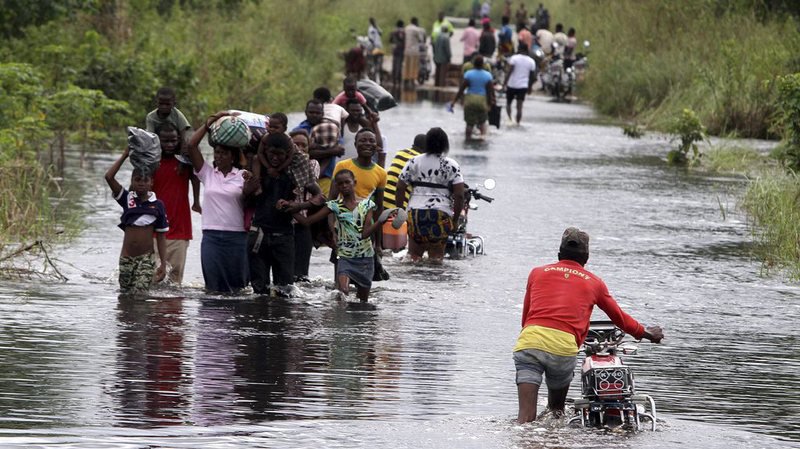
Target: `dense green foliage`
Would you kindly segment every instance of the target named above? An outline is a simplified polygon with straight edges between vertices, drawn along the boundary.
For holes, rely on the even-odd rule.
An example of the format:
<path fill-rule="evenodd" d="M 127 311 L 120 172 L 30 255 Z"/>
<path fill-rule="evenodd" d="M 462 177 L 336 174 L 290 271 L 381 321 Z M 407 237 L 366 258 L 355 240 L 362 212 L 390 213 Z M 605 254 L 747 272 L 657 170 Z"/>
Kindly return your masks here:
<path fill-rule="evenodd" d="M 694 164 L 698 162 L 701 154 L 697 143 L 706 140 L 706 130 L 695 113 L 689 109 L 684 109 L 679 117 L 670 124 L 669 131 L 673 136 L 672 141 L 678 141 L 678 147 L 668 153 L 667 159 L 669 163 L 680 165 L 684 165 L 689 163 Z"/>
<path fill-rule="evenodd" d="M 775 118 L 774 126 L 783 138 L 777 154 L 779 160 L 790 170 L 800 173 L 800 73 L 778 78 L 777 112 Z"/>
<path fill-rule="evenodd" d="M 774 137 L 769 122 L 777 107 L 775 78 L 800 71 L 800 34 L 795 16 L 775 13 L 792 10 L 787 2 L 706 0 L 696 1 L 622 0 L 613 2 L 573 1 L 560 0 L 551 5 L 553 21 L 577 28 L 579 40 L 591 39 L 590 69 L 579 94 L 590 100 L 601 113 L 628 119 L 632 118 L 649 127 L 664 129 L 686 108 L 694 110 L 711 135 L 733 134 L 744 137 Z"/>

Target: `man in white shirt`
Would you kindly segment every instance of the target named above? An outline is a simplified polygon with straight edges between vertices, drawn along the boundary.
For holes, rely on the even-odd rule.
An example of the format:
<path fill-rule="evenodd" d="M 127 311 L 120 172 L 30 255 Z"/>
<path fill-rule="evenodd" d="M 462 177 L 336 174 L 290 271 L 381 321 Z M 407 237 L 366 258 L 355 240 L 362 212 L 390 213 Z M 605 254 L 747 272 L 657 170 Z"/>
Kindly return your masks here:
<path fill-rule="evenodd" d="M 506 107 L 509 120 L 513 123 L 511 115 L 511 104 L 515 99 L 517 102 L 516 124 L 521 122 L 523 106 L 526 94 L 531 93 L 535 77 L 536 63 L 528 54 L 529 49 L 524 42 L 519 42 L 517 53 L 508 59 L 509 69 L 503 85 L 506 95 Z"/>

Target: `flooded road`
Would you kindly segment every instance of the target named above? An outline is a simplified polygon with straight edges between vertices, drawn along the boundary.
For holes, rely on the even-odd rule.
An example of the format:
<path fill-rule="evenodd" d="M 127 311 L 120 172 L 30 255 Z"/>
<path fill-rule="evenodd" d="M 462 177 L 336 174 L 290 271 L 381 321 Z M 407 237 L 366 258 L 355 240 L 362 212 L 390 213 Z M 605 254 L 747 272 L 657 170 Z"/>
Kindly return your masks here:
<path fill-rule="evenodd" d="M 715 447 L 719 448 L 796 447 L 800 444 L 800 408 L 795 387 L 800 383 L 800 357 L 796 352 L 800 288 L 778 277 L 760 277 L 745 219 L 734 206 L 744 184 L 739 179 L 688 173 L 664 165 L 667 143 L 664 138 L 626 139 L 618 128 L 592 124 L 593 112 L 584 106 L 549 103 L 537 97 L 527 102 L 523 126 L 493 131 L 488 142 L 465 145 L 460 110 L 454 115 L 431 103 L 404 105 L 383 114 L 381 124 L 393 151 L 408 146 L 415 134 L 440 125 L 451 135 L 451 156 L 460 162 L 468 184 L 496 178 L 495 201 L 470 213 L 470 229 L 486 238 L 487 255 L 434 267 L 384 260 L 392 279 L 375 285 L 375 311 L 352 311 L 332 298 L 332 270 L 324 250 L 314 252 L 311 284 L 301 286 L 295 299 L 273 300 L 255 297 L 214 297 L 203 294 L 199 257 L 199 216 L 195 216 L 195 239 L 190 246 L 185 288 L 156 290 L 150 299 L 117 299 L 115 273 L 122 234 L 116 227 L 119 212 L 101 178 L 113 156 L 97 156 L 76 198 L 87 211 L 87 230 L 71 245 L 56 252 L 68 283 L 4 281 L 0 286 L 0 447 L 140 448 L 305 447 L 524 448 L 563 447 Z M 623 307 L 643 323 L 664 325 L 667 338 L 662 345 L 641 344 L 638 354 L 625 359 L 636 373 L 639 391 L 654 396 L 660 411 L 658 431 L 629 435 L 569 429 L 552 422 L 514 425 L 517 401 L 511 350 L 517 337 L 526 278 L 531 267 L 555 260 L 561 231 L 572 224 L 586 230 L 592 236 L 592 255 L 586 267 L 602 277 Z M 574 381 L 569 396 L 579 396 L 579 376 Z"/>

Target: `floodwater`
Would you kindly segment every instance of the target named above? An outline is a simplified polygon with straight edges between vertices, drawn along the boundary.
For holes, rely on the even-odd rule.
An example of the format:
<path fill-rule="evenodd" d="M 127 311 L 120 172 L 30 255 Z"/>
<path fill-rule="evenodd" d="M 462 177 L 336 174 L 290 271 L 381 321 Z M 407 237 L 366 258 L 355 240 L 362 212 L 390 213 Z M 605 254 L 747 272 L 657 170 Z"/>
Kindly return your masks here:
<path fill-rule="evenodd" d="M 486 237 L 486 255 L 447 263 L 443 267 L 415 266 L 393 259 L 384 260 L 392 280 L 375 284 L 372 311 L 351 310 L 333 297 L 328 251 L 316 250 L 312 262 L 313 283 L 299 287 L 296 298 L 216 297 L 203 294 L 199 257 L 199 231 L 190 248 L 186 288 L 156 290 L 149 299 L 118 299 L 114 277 L 122 233 L 115 227 L 119 212 L 101 178 L 113 156 L 96 156 L 91 169 L 72 173 L 75 202 L 86 210 L 87 230 L 74 242 L 51 253 L 69 281 L 3 282 L 0 286 L 0 443 L 1 447 L 156 448 L 287 447 L 295 448 L 406 447 L 422 448 L 667 447 L 797 447 L 800 443 L 800 408 L 795 387 L 800 385 L 800 357 L 796 352 L 800 288 L 779 276 L 762 277 L 760 264 L 751 255 L 751 239 L 745 218 L 735 207 L 744 185 L 740 179 L 689 173 L 663 164 L 668 141 L 657 136 L 631 141 L 617 128 L 594 124 L 589 107 L 529 99 L 522 127 L 494 130 L 486 143 L 465 144 L 460 111 L 448 115 L 443 106 L 424 102 L 384 112 L 381 124 L 393 150 L 409 145 L 415 134 L 440 125 L 452 136 L 451 156 L 458 160 L 469 184 L 496 178 L 495 202 L 470 212 L 470 230 Z M 631 435 L 571 429 L 552 421 L 521 426 L 513 423 L 517 402 L 511 351 L 519 328 L 522 298 L 529 269 L 555 259 L 561 231 L 572 224 L 590 232 L 593 254 L 587 267 L 603 278 L 622 306 L 641 322 L 664 326 L 667 337 L 662 345 L 640 344 L 639 353 L 625 358 L 636 374 L 638 391 L 654 396 L 659 408 L 658 430 Z M 580 394 L 577 376 L 570 396 Z"/>

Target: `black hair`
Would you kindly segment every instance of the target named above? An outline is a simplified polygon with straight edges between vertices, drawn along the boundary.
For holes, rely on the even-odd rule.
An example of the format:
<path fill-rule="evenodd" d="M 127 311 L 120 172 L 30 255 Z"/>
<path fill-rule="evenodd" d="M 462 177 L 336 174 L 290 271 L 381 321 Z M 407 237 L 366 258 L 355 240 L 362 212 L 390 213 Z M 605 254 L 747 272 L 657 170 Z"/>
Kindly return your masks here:
<path fill-rule="evenodd" d="M 478 54 L 473 58 L 473 68 L 478 69 L 479 69 L 483 68 L 484 62 L 484 58 L 482 55 Z"/>
<path fill-rule="evenodd" d="M 357 141 L 359 135 L 365 132 L 370 132 L 374 134 L 376 132 L 370 128 L 362 127 L 362 128 L 358 130 L 355 134 L 354 139 L 355 140 Z"/>
<path fill-rule="evenodd" d="M 399 20 L 396 22 L 396 26 L 399 27 L 404 27 L 405 25 L 403 20 Z"/>
<path fill-rule="evenodd" d="M 413 147 L 424 152 L 426 147 L 426 141 L 427 137 L 426 134 L 417 134 L 414 139 L 413 143 Z"/>
<path fill-rule="evenodd" d="M 284 113 L 280 112 L 277 112 L 269 116 L 270 120 L 274 119 L 281 122 L 284 126 L 288 126 L 288 118 Z"/>
<path fill-rule="evenodd" d="M 147 178 L 152 179 L 153 175 L 153 170 L 149 167 L 144 167 L 138 166 L 140 167 L 134 167 L 132 171 L 131 178 L 138 177 Z"/>
<path fill-rule="evenodd" d="M 449 139 L 445 131 L 439 127 L 434 127 L 429 130 L 426 135 L 425 148 L 425 153 L 441 155 L 445 153 L 449 150 Z"/>
<path fill-rule="evenodd" d="M 309 133 L 306 129 L 301 128 L 297 128 L 289 132 L 289 134 L 290 138 L 294 137 L 298 135 L 302 135 L 304 136 L 308 139 L 310 138 L 310 134 Z"/>
<path fill-rule="evenodd" d="M 417 17 L 412 17 L 411 19 L 411 23 L 415 25 L 418 25 L 418 21 Z"/>
<path fill-rule="evenodd" d="M 347 76 L 343 81 L 343 86 L 346 85 L 350 84 L 354 86 L 357 86 L 357 81 L 354 77 L 350 76 Z"/>
<path fill-rule="evenodd" d="M 223 150 L 231 153 L 232 161 L 232 166 L 238 169 L 241 169 L 241 150 L 239 147 L 235 147 L 217 144 L 215 148 L 219 148 Z"/>
<path fill-rule="evenodd" d="M 582 265 L 582 266 L 586 264 L 588 260 L 589 254 L 581 251 L 577 251 L 571 248 L 567 247 L 563 247 L 559 249 L 558 260 L 569 260 L 574 261 Z"/>
<path fill-rule="evenodd" d="M 305 109 L 307 110 L 309 105 L 313 104 L 321 106 L 323 106 L 323 104 L 319 99 L 313 98 L 306 103 L 306 107 Z"/>
<path fill-rule="evenodd" d="M 470 26 L 474 27 L 476 23 L 474 18 L 470 18 L 468 24 L 468 26 Z"/>
<path fill-rule="evenodd" d="M 165 121 L 156 125 L 155 130 L 154 129 L 155 134 L 160 136 L 161 132 L 167 131 L 167 132 L 171 131 L 175 131 L 177 132 L 179 131 L 175 125 L 171 122 L 167 121 Z"/>
<path fill-rule="evenodd" d="M 527 44 L 524 42 L 519 42 L 518 47 L 518 52 L 527 54 L 528 50 L 529 50 Z"/>
<path fill-rule="evenodd" d="M 177 129 L 177 128 L 173 123 L 168 121 L 164 121 L 156 125 L 154 132 L 158 136 L 160 141 L 162 131 L 163 132 L 176 132 L 178 139 L 178 144 L 175 150 L 180 153 L 184 143 L 183 132 Z"/>
<path fill-rule="evenodd" d="M 156 93 L 156 97 L 162 96 L 165 97 L 169 97 L 173 99 L 176 99 L 176 93 L 174 89 L 170 87 L 165 86 L 159 88 Z"/>
<path fill-rule="evenodd" d="M 313 95 L 314 99 L 318 100 L 323 103 L 326 103 L 331 101 L 333 97 L 331 91 L 327 87 L 321 86 L 313 91 Z"/>
<path fill-rule="evenodd" d="M 574 27 L 570 27 L 567 33 L 567 35 L 571 37 L 575 35 L 576 31 Z"/>
<path fill-rule="evenodd" d="M 350 176 L 353 180 L 355 180 L 355 176 L 353 172 L 351 170 L 347 169 L 341 169 L 343 170 L 339 170 L 334 176 L 334 183 L 336 179 L 337 178 L 341 175 L 346 174 Z"/>
<path fill-rule="evenodd" d="M 260 144 L 262 151 L 265 151 L 269 148 L 282 149 L 280 150 L 288 151 L 293 148 L 293 143 L 288 135 L 281 133 L 277 134 L 268 134 L 263 137 Z"/>
<path fill-rule="evenodd" d="M 502 24 L 505 25 L 509 24 L 510 20 L 511 19 L 507 16 L 502 16 L 501 21 Z"/>
<path fill-rule="evenodd" d="M 555 26 L 555 31 L 558 32 L 563 32 L 563 24 L 561 23 L 557 23 Z"/>

